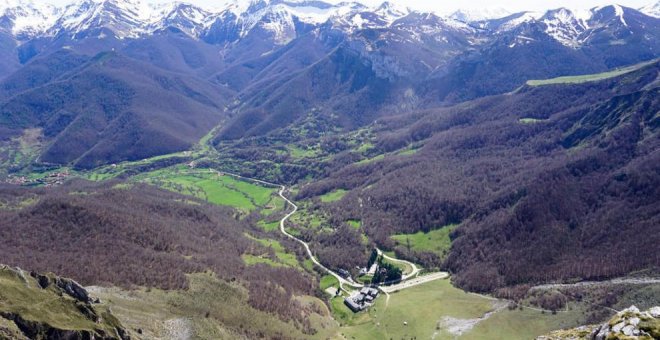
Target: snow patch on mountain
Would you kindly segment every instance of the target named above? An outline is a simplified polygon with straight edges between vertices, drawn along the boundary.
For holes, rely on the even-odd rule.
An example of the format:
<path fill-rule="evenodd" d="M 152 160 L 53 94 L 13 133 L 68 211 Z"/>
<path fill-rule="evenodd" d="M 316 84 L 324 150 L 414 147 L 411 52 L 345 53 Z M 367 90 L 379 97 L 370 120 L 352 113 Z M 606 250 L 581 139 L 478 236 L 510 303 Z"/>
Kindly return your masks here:
<path fill-rule="evenodd" d="M 620 6 L 615 4 L 615 5 L 612 6 L 614 7 L 616 16 L 620 18 L 619 19 L 624 26 L 628 26 L 625 20 L 624 15 L 624 9 Z"/>

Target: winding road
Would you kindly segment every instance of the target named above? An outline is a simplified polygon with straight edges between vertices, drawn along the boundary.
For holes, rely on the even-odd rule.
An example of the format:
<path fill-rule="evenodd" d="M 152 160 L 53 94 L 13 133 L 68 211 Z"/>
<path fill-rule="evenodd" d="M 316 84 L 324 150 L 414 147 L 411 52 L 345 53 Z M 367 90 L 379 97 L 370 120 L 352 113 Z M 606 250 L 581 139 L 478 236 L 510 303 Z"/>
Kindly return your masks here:
<path fill-rule="evenodd" d="M 293 215 L 297 212 L 298 206 L 295 204 L 284 195 L 286 188 L 285 186 L 280 186 L 279 196 L 292 206 L 293 210 L 290 212 L 280 220 L 280 229 L 281 233 L 303 245 L 313 263 L 329 274 L 333 276 L 338 280 L 340 284 L 340 288 L 344 285 L 361 288 L 365 286 L 363 284 L 352 282 L 347 280 L 338 274 L 324 266 L 316 259 L 311 250 L 309 244 L 291 234 L 286 231 L 285 226 L 286 221 Z"/>
<path fill-rule="evenodd" d="M 402 281 L 404 281 L 412 277 L 415 277 L 421 270 L 421 269 L 417 267 L 414 263 L 404 260 L 393 258 L 389 256 L 383 252 L 378 248 L 376 248 L 378 254 L 382 256 L 386 259 L 392 262 L 404 263 L 410 266 L 412 269 L 410 273 L 405 275 L 402 275 Z"/>
<path fill-rule="evenodd" d="M 222 174 L 237 178 L 262 184 L 267 186 L 279 188 L 278 194 L 285 202 L 293 207 L 293 210 L 288 213 L 280 220 L 279 227 L 281 233 L 299 243 L 303 246 L 312 262 L 324 271 L 336 278 L 339 281 L 341 289 L 345 285 L 357 288 L 365 287 L 363 284 L 358 283 L 347 280 L 342 276 L 326 267 L 317 260 L 315 256 L 314 256 L 308 243 L 298 238 L 286 231 L 285 225 L 286 221 L 298 211 L 298 206 L 285 196 L 283 192 L 287 191 L 285 186 L 257 179 L 247 177 L 236 174 L 225 172 L 221 172 L 215 171 L 219 174 Z"/>
<path fill-rule="evenodd" d="M 293 207 L 293 210 L 286 214 L 279 222 L 279 228 L 281 233 L 299 243 L 304 247 L 311 261 L 325 272 L 337 279 L 340 285 L 340 289 L 344 290 L 344 285 L 356 288 L 361 288 L 366 285 L 348 280 L 320 263 L 314 255 L 308 243 L 300 239 L 286 231 L 285 225 L 288 219 L 298 211 L 298 206 L 283 194 L 287 190 L 286 186 L 268 182 L 231 173 L 222 172 L 222 174 L 262 184 L 267 186 L 279 188 L 278 195 L 289 205 Z M 379 285 L 379 289 L 384 292 L 389 300 L 389 293 L 435 280 L 447 278 L 450 274 L 443 272 L 437 272 L 422 276 L 409 280 L 418 275 L 421 269 L 411 262 L 393 258 L 383 253 L 380 249 L 376 248 L 378 253 L 388 260 L 394 262 L 404 263 L 410 266 L 412 269 L 411 273 L 402 276 L 402 282 L 389 286 L 385 286 Z"/>

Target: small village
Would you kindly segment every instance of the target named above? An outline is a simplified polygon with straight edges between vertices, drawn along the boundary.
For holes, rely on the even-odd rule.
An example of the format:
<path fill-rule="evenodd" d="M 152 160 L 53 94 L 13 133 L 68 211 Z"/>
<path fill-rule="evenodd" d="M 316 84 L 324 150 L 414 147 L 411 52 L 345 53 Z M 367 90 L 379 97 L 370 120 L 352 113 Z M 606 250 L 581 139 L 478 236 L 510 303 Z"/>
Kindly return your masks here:
<path fill-rule="evenodd" d="M 397 267 L 385 261 L 377 249 L 374 249 L 366 266 L 362 268 L 356 268 L 359 283 L 360 282 L 366 285 L 358 291 L 351 293 L 349 297 L 344 298 L 344 303 L 349 309 L 355 313 L 362 311 L 372 306 L 379 294 L 378 285 L 389 285 L 399 283 L 402 277 L 402 271 Z M 349 271 L 340 268 L 339 274 L 351 282 L 355 282 L 352 278 Z M 335 293 L 336 295 L 340 293 L 339 288 Z"/>
<path fill-rule="evenodd" d="M 29 178 L 25 176 L 20 176 L 8 175 L 4 182 L 10 184 L 14 185 L 29 186 L 43 186 L 47 187 L 60 185 L 64 183 L 66 179 L 72 175 L 67 171 L 60 172 L 56 172 L 40 178 Z"/>

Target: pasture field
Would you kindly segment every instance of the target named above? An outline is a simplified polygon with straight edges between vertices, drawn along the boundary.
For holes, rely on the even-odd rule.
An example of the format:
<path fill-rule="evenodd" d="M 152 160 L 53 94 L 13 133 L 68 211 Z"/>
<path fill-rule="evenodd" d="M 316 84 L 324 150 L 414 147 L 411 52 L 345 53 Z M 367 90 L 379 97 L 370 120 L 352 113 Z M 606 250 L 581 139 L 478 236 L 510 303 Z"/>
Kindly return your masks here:
<path fill-rule="evenodd" d="M 457 225 L 449 225 L 436 230 L 433 230 L 427 233 L 420 232 L 413 234 L 400 234 L 390 237 L 400 245 L 406 247 L 410 245 L 411 250 L 423 252 L 432 252 L 441 257 L 445 256 L 451 246 L 451 241 L 449 235 L 452 231 L 456 229 Z"/>
<path fill-rule="evenodd" d="M 337 287 L 339 286 L 339 282 L 334 276 L 330 275 L 326 275 L 321 278 L 320 282 L 320 286 L 321 290 L 324 290 L 330 287 Z"/>
<path fill-rule="evenodd" d="M 366 311 L 354 314 L 345 306 L 340 298 L 332 299 L 331 304 L 335 317 L 341 324 L 340 332 L 345 338 L 354 339 L 470 339 L 533 339 L 552 330 L 579 325 L 581 311 L 560 312 L 555 315 L 529 309 L 508 311 L 505 302 L 474 294 L 470 294 L 452 286 L 449 280 L 437 280 L 391 294 L 389 301 L 382 295 L 378 298 L 376 304 Z"/>
<path fill-rule="evenodd" d="M 266 207 L 276 193 L 276 189 L 263 186 L 240 180 L 205 169 L 193 170 L 185 170 L 179 167 L 175 167 L 137 175 L 134 180 L 154 185 L 183 194 L 193 196 L 215 204 L 233 207 L 245 213 L 255 211 Z"/>
<path fill-rule="evenodd" d="M 533 86 L 538 86 L 560 84 L 576 84 L 603 80 L 615 77 L 629 73 L 642 68 L 643 67 L 657 62 L 657 59 L 654 60 L 627 67 L 621 68 L 606 72 L 594 74 L 570 76 L 566 76 L 542 80 L 529 80 L 526 85 Z"/>
<path fill-rule="evenodd" d="M 338 189 L 320 196 L 320 200 L 325 203 L 335 202 L 340 200 L 344 197 L 347 192 L 348 191 L 344 190 Z"/>

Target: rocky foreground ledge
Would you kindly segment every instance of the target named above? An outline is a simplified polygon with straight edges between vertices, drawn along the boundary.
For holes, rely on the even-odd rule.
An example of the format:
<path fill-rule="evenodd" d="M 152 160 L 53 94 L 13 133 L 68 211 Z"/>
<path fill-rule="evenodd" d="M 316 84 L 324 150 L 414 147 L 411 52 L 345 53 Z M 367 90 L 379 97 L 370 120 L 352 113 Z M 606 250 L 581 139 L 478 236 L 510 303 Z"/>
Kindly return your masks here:
<path fill-rule="evenodd" d="M 84 287 L 72 280 L 59 277 L 53 274 L 27 273 L 20 269 L 0 265 L 0 339 L 56 339 L 79 340 L 87 339 L 108 340 L 128 340 L 129 337 L 119 321 L 112 314 L 109 308 L 97 303 L 100 301 L 91 299 Z"/>
<path fill-rule="evenodd" d="M 640 311 L 637 307 L 633 306 L 629 308 L 619 312 L 611 319 L 606 324 L 583 326 L 574 329 L 555 331 L 549 335 L 538 337 L 537 340 L 634 340 L 638 339 L 643 340 L 649 340 L 660 339 L 660 307 L 654 307 L 646 311 Z"/>

